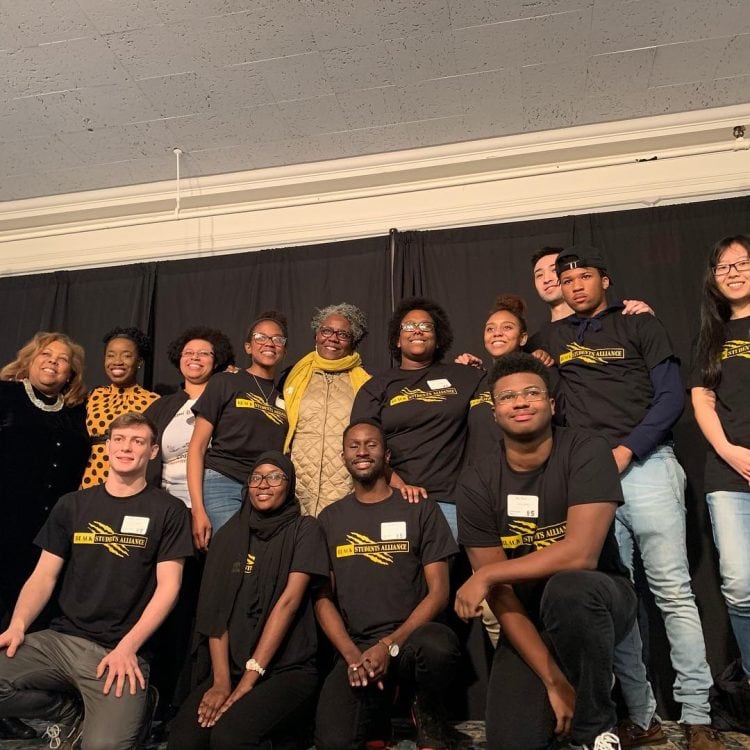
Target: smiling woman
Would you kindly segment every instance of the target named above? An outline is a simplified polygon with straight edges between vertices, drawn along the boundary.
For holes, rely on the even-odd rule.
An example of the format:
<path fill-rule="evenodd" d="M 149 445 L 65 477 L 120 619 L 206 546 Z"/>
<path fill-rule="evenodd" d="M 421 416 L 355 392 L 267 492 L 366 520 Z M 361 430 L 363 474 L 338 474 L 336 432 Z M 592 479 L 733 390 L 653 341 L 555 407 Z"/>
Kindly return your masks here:
<path fill-rule="evenodd" d="M 137 385 L 136 376 L 144 361 L 151 353 L 151 343 L 149 338 L 137 328 L 114 328 L 102 338 L 105 345 L 104 368 L 111 384 L 93 389 L 88 396 L 86 407 L 87 417 L 87 426 L 92 442 L 92 449 L 82 482 L 82 488 L 90 487 L 104 482 L 108 475 L 109 459 L 106 453 L 105 443 L 108 430 L 113 419 L 128 411 L 142 412 L 160 396 Z"/>

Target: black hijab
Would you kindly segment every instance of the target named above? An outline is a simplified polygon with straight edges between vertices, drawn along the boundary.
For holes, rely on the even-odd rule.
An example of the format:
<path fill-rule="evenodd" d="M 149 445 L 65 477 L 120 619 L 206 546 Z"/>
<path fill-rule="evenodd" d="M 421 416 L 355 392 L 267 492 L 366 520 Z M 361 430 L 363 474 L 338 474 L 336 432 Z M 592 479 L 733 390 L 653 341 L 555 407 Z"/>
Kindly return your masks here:
<path fill-rule="evenodd" d="M 253 535 L 267 543 L 263 556 L 259 558 L 253 571 L 258 581 L 258 595 L 256 629 L 251 642 L 256 643 L 270 612 L 286 586 L 294 551 L 294 542 L 297 529 L 296 521 L 301 517 L 299 505 L 295 497 L 295 473 L 291 460 L 276 450 L 263 453 L 256 461 L 250 473 L 263 464 L 270 464 L 282 470 L 288 479 L 286 496 L 281 506 L 271 512 L 260 512 L 253 507 L 245 486 L 242 508 L 217 533 L 210 545 L 197 608 L 196 629 L 199 635 L 204 637 L 219 637 L 226 631 L 243 577 L 250 541 Z"/>

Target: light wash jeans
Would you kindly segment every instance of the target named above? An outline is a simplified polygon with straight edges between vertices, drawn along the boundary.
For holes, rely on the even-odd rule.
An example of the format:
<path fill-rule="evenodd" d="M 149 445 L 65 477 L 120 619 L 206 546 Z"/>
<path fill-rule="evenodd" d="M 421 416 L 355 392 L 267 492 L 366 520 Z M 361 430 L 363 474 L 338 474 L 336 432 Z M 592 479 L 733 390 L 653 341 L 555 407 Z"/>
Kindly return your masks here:
<path fill-rule="evenodd" d="M 727 607 L 733 631 L 740 651 L 743 669 L 746 674 L 750 675 L 750 492 L 718 491 L 705 495 L 711 518 L 714 539 L 720 558 L 721 588 Z"/>
<path fill-rule="evenodd" d="M 457 511 L 456 505 L 452 503 L 438 501 L 438 505 L 447 521 L 454 539 L 456 542 L 458 539 L 458 534 Z"/>
<path fill-rule="evenodd" d="M 203 490 L 204 507 L 212 526 L 212 536 L 233 516 L 240 510 L 242 502 L 243 484 L 212 469 L 206 469 L 204 473 Z"/>
<path fill-rule="evenodd" d="M 713 681 L 706 660 L 704 637 L 691 586 L 686 547 L 685 506 L 684 499 L 685 475 L 670 446 L 664 444 L 642 461 L 634 461 L 620 477 L 626 504 L 618 508 L 615 520 L 615 531 L 623 561 L 632 574 L 635 544 L 640 552 L 648 585 L 661 612 L 670 646 L 671 663 L 676 675 L 673 690 L 675 700 L 682 704 L 681 722 L 691 724 L 710 724 L 708 693 Z M 615 650 L 615 671 L 620 679 L 631 720 L 645 729 L 654 715 L 655 702 L 651 688 L 645 678 L 640 634 L 636 625 Z"/>

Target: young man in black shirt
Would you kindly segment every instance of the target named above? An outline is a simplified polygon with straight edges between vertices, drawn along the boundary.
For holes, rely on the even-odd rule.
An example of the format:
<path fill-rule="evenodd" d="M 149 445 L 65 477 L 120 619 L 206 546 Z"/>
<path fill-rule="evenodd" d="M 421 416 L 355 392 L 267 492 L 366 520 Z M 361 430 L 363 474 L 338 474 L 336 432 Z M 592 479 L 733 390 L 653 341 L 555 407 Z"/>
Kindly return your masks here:
<path fill-rule="evenodd" d="M 566 425 L 593 430 L 607 438 L 620 474 L 625 503 L 617 510 L 615 530 L 624 563 L 632 570 L 635 544 L 639 548 L 648 585 L 662 613 L 675 675 L 674 699 L 682 705 L 681 718 L 688 740 L 688 750 L 717 750 L 725 745 L 710 726 L 708 692 L 713 680 L 706 662 L 704 638 L 692 590 L 685 540 L 684 472 L 676 459 L 671 444 L 671 430 L 683 410 L 684 392 L 677 358 L 664 327 L 652 314 L 622 315 L 623 304 L 608 304 L 607 292 L 612 282 L 600 251 L 589 246 L 574 246 L 560 254 L 555 262 L 564 299 L 575 314 L 548 326 L 545 348 L 558 364 Z M 616 669 L 626 695 L 636 683 L 643 684 L 640 636 L 636 628 L 616 651 Z M 634 728 L 621 732 L 627 744 L 637 744 L 631 739 L 648 733 L 655 720 L 653 696 L 644 694 L 639 715 L 634 715 L 634 698 L 627 700 Z"/>
<path fill-rule="evenodd" d="M 414 687 L 416 696 L 413 707 L 418 747 L 441 749 L 449 746 L 449 730 L 443 717 L 442 695 L 453 679 L 460 655 L 456 637 L 448 627 L 435 621 L 447 606 L 449 593 L 448 559 L 458 551 L 447 522 L 434 501 L 409 502 L 389 485 L 385 475 L 389 454 L 381 428 L 370 419 L 351 423 L 343 435 L 343 461 L 355 484 L 353 493 L 327 507 L 318 518 L 326 537 L 332 568 L 332 585 L 323 589 L 316 602 L 317 619 L 339 654 L 323 686 L 317 710 L 315 746 L 320 750 L 360 750 L 368 740 L 387 740 L 391 737 L 389 709 L 397 683 Z"/>
<path fill-rule="evenodd" d="M 148 664 L 143 657 L 143 647 L 174 605 L 179 590 L 184 558 L 192 554 L 190 518 L 182 501 L 146 484 L 146 467 L 158 450 L 154 425 L 145 415 L 129 412 L 112 421 L 107 444 L 111 470 L 105 484 L 62 496 L 34 541 L 42 550 L 39 562 L 21 592 L 7 630 L 0 637 L 0 715 L 53 719 L 58 722 L 47 729 L 51 747 L 74 748 L 83 740 L 85 747 L 131 750 L 138 745 L 141 728 L 146 720 Z M 51 622 L 50 629 L 27 634 L 27 630 L 49 600 L 62 577 L 58 601 L 61 614 Z"/>
<path fill-rule="evenodd" d="M 456 612 L 465 619 L 481 614 L 480 602 L 486 598 L 501 624 L 503 637 L 495 653 L 488 689 L 486 718 L 488 747 L 492 750 L 544 750 L 556 736 L 571 738 L 574 747 L 613 750 L 621 748 L 614 730 L 616 715 L 611 693 L 613 649 L 629 630 L 635 620 L 636 598 L 620 557 L 612 528 L 616 506 L 623 501 L 616 468 L 607 444 L 601 437 L 551 426 L 554 404 L 549 395 L 550 382 L 547 367 L 529 354 L 516 353 L 500 358 L 489 375 L 495 418 L 504 436 L 498 454 L 489 454 L 464 470 L 458 485 L 459 540 L 465 547 L 475 572 L 456 594 Z"/>

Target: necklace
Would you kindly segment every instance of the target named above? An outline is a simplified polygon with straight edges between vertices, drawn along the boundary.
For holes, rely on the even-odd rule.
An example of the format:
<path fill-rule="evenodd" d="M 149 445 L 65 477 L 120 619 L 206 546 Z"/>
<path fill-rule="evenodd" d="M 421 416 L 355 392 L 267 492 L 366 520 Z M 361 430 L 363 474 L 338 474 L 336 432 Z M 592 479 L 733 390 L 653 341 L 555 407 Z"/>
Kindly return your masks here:
<path fill-rule="evenodd" d="M 254 373 L 250 372 L 250 373 L 254 380 L 256 385 L 263 397 L 266 403 L 270 405 L 270 398 L 273 393 L 274 385 L 272 384 L 271 390 L 267 396 L 264 391 Z"/>
<path fill-rule="evenodd" d="M 33 405 L 39 409 L 46 412 L 58 412 L 64 407 L 64 399 L 61 393 L 58 393 L 56 402 L 52 404 L 48 404 L 36 396 L 32 386 L 28 378 L 24 378 L 22 381 L 27 396 Z"/>

